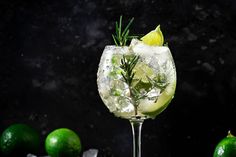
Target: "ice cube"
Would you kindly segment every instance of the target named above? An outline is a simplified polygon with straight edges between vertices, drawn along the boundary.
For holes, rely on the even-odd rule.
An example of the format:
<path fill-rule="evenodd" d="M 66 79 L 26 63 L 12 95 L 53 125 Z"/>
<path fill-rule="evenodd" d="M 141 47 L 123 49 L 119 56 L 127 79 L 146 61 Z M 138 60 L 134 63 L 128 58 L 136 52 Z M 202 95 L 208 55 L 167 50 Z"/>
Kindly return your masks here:
<path fill-rule="evenodd" d="M 84 152 L 82 157 L 97 157 L 98 151 L 97 149 L 90 149 Z"/>
<path fill-rule="evenodd" d="M 118 100 L 117 109 L 121 112 L 129 112 L 127 113 L 132 112 L 134 111 L 134 107 L 132 103 L 131 102 L 130 98 L 128 97 L 124 97 L 122 96 L 118 98 Z"/>
<path fill-rule="evenodd" d="M 109 87 L 111 87 L 111 91 L 113 95 L 113 92 L 118 90 L 121 91 L 120 95 L 123 96 L 128 96 L 129 94 L 129 88 L 127 84 L 123 81 L 119 80 L 111 80 Z"/>
<path fill-rule="evenodd" d="M 148 96 L 149 100 L 152 100 L 157 99 L 157 98 L 160 94 L 160 89 L 156 88 L 153 89 L 147 93 L 147 98 Z"/>
<path fill-rule="evenodd" d="M 106 77 L 109 73 L 111 69 L 112 65 L 112 58 L 114 55 L 118 55 L 118 56 L 120 55 L 127 54 L 128 50 L 128 47 L 124 47 L 110 46 L 106 46 L 101 57 L 99 66 L 98 75 L 98 76 L 100 75 L 99 72 L 105 73 L 104 74 Z"/>

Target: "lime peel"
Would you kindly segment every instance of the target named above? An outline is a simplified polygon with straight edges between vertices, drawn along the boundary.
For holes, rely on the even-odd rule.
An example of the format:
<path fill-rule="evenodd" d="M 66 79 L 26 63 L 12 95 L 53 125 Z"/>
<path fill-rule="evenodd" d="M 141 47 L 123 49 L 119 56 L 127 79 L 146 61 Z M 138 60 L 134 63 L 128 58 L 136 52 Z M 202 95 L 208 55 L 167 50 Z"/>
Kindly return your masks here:
<path fill-rule="evenodd" d="M 0 141 L 0 154 L 7 156 L 26 156 L 26 154 L 30 152 L 33 153 L 37 153 L 40 143 L 40 138 L 39 133 L 35 129 L 28 125 L 19 123 L 18 123 L 10 125 L 8 128 L 7 127 L 4 131 L 1 136 Z"/>
<path fill-rule="evenodd" d="M 67 128 L 60 128 L 53 131 L 46 137 L 45 144 L 45 148 L 47 153 L 52 157 L 74 157 L 78 157 L 80 153 L 82 148 L 80 139 L 78 135 L 73 131 Z"/>
<path fill-rule="evenodd" d="M 231 131 L 229 131 L 227 136 L 220 141 L 217 145 L 214 151 L 213 157 L 235 157 L 236 155 L 236 137 L 233 136 L 230 132 Z"/>
<path fill-rule="evenodd" d="M 141 106 L 140 107 L 141 112 L 145 115 L 150 116 L 148 117 L 154 118 L 164 110 L 168 105 L 171 101 L 173 99 L 176 87 L 176 81 L 172 82 L 174 83 L 169 84 L 159 97 L 156 103 L 149 106 L 150 105 L 145 105 L 145 104 Z"/>

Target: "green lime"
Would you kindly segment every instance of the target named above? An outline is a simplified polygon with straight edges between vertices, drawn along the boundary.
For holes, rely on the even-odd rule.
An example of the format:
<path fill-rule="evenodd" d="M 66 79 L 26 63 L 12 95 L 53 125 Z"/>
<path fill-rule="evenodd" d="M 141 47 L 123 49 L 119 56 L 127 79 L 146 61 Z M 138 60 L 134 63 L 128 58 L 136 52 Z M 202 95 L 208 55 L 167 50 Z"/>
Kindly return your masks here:
<path fill-rule="evenodd" d="M 14 124 L 10 126 L 2 133 L 0 141 L 0 148 L 3 155 L 3 156 L 7 156 L 11 157 L 16 156 L 25 156 L 29 153 L 35 153 L 38 151 L 39 145 L 39 135 L 37 131 L 29 126 L 24 124 Z"/>
<path fill-rule="evenodd" d="M 221 140 L 216 147 L 214 153 L 213 157 L 236 157 L 236 137 L 233 136 L 230 132 L 229 130 L 228 136 Z"/>
<path fill-rule="evenodd" d="M 81 144 L 79 136 L 73 131 L 69 129 L 65 128 L 61 128 L 55 130 L 48 135 L 45 142 L 45 147 L 48 154 L 49 155 L 52 157 L 78 157 L 81 151 Z"/>
<path fill-rule="evenodd" d="M 168 85 L 161 94 L 158 99 L 156 103 L 153 104 L 153 102 L 149 103 L 148 102 L 142 103 L 141 103 L 139 107 L 142 113 L 149 116 L 153 118 L 159 114 L 166 108 L 173 98 L 175 93 L 176 85 L 176 81 L 174 81 Z"/>
<path fill-rule="evenodd" d="M 143 82 L 144 82 L 148 83 L 149 81 L 148 77 L 151 78 L 155 76 L 154 70 L 146 64 L 143 62 L 138 63 L 136 66 L 135 66 L 133 70 L 135 74 L 134 77 L 134 79 L 141 80 Z"/>
<path fill-rule="evenodd" d="M 153 46 L 162 46 L 164 42 L 164 37 L 161 31 L 160 26 L 161 25 L 158 25 L 155 30 L 152 31 L 147 34 L 140 39 L 145 43 L 145 44 Z"/>

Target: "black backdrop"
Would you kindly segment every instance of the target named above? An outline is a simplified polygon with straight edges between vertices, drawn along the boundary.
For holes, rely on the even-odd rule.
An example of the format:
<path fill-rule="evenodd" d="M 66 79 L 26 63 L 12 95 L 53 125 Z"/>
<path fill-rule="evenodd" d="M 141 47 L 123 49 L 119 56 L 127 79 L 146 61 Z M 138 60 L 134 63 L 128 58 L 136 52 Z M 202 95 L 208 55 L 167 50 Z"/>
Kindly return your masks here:
<path fill-rule="evenodd" d="M 45 136 L 54 129 L 62 127 L 67 127 L 77 132 L 81 138 L 84 150 L 91 148 L 98 148 L 101 156 L 128 157 L 132 154 L 131 129 L 128 121 L 115 117 L 108 111 L 98 95 L 96 81 L 96 73 L 100 57 L 105 45 L 113 44 L 111 35 L 114 31 L 114 23 L 122 13 L 126 22 L 131 17 L 135 18 L 132 28 L 132 33 L 144 34 L 155 28 L 157 24 L 161 24 L 162 30 L 172 52 L 177 67 L 178 81 L 176 94 L 174 99 L 168 108 L 154 120 L 147 120 L 143 126 L 142 147 L 143 157 L 211 157 L 217 142 L 224 137 L 229 129 L 236 135 L 236 126 L 235 122 L 236 106 L 234 99 L 236 95 L 236 35 L 235 31 L 236 3 L 232 0 L 205 1 L 183 0 L 179 1 L 173 0 L 122 0 L 118 1 L 106 0 L 97 1 L 89 0 L 0 0 L 0 132 L 12 123 L 26 123 L 38 129 L 41 134 L 41 149 L 38 155 L 45 154 L 43 143 Z"/>

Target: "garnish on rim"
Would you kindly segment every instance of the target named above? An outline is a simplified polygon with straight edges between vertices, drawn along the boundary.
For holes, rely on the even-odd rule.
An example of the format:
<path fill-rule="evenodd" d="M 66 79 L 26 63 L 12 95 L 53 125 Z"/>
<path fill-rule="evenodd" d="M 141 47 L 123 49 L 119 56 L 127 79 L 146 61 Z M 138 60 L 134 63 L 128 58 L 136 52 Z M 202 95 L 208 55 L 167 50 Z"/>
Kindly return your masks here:
<path fill-rule="evenodd" d="M 146 44 L 152 46 L 163 46 L 164 41 L 164 37 L 160 28 L 160 25 L 158 25 L 155 30 L 153 30 L 141 38 L 142 41 Z"/>

